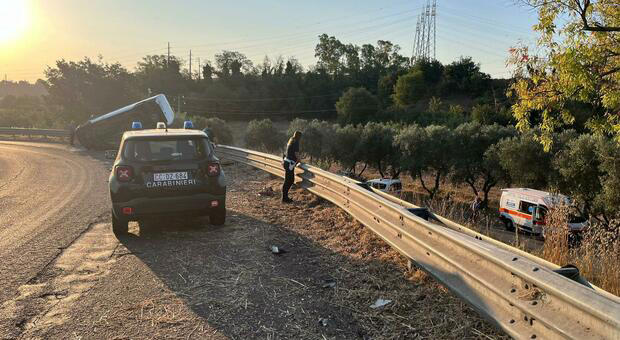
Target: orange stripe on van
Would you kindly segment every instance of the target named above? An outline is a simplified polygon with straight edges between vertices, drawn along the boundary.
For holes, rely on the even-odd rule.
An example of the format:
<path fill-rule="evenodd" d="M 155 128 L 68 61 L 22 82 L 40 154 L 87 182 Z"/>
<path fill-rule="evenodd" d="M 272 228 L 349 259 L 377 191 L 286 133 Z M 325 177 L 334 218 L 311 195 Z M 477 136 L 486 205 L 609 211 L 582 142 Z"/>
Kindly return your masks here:
<path fill-rule="evenodd" d="M 504 208 L 499 208 L 500 212 L 503 212 L 520 217 L 530 220 L 532 219 L 532 216 L 524 213 Z"/>

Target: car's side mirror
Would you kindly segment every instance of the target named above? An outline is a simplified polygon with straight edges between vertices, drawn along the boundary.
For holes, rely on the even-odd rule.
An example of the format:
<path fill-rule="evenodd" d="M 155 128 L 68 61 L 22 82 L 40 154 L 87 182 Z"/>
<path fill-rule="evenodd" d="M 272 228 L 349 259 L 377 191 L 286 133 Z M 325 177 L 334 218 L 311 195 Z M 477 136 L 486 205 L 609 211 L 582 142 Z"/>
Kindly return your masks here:
<path fill-rule="evenodd" d="M 117 155 L 117 150 L 106 150 L 105 153 L 105 158 L 108 159 L 116 159 Z"/>

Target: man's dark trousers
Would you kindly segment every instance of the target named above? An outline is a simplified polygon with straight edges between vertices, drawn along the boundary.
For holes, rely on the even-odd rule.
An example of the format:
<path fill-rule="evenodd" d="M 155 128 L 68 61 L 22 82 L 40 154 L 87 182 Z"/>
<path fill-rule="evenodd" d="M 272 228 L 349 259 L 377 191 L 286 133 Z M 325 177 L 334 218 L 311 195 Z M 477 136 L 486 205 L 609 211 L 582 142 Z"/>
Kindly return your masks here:
<path fill-rule="evenodd" d="M 285 175 L 285 179 L 282 188 L 282 198 L 283 200 L 287 200 L 289 199 L 288 194 L 290 189 L 294 182 L 294 170 L 289 170 L 289 167 L 287 162 L 286 161 L 284 165 Z"/>

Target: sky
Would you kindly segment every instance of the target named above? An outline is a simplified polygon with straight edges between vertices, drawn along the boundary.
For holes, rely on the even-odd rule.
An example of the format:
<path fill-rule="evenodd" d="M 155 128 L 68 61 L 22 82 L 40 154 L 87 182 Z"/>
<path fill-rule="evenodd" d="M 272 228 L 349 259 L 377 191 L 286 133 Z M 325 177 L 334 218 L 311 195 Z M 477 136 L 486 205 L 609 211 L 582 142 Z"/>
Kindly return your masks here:
<path fill-rule="evenodd" d="M 270 58 L 295 56 L 305 67 L 316 64 L 314 49 L 320 34 L 326 33 L 334 36 L 344 43 L 363 44 L 368 43 L 375 44 L 377 40 L 388 40 L 401 46 L 403 55 L 411 56 L 418 16 L 427 0 L 324 0 L 302 1 L 267 0 L 257 1 L 161 0 L 0 0 L 0 79 L 34 81 L 44 77 L 44 69 L 62 58 L 75 61 L 87 56 L 95 60 L 100 54 L 105 62 L 119 62 L 132 71 L 143 56 L 150 54 L 166 54 L 169 42 L 171 54 L 181 58 L 187 67 L 191 49 L 193 70 L 197 69 L 198 61 L 213 60 L 215 54 L 223 50 L 235 50 L 243 53 L 255 63 L 260 63 L 267 54 Z M 463 56 L 470 56 L 481 65 L 482 70 L 498 78 L 510 76 L 505 64 L 509 48 L 520 42 L 532 46 L 537 38 L 531 28 L 536 23 L 536 13 L 512 0 L 437 0 L 436 58 L 443 63 L 449 63 Z"/>

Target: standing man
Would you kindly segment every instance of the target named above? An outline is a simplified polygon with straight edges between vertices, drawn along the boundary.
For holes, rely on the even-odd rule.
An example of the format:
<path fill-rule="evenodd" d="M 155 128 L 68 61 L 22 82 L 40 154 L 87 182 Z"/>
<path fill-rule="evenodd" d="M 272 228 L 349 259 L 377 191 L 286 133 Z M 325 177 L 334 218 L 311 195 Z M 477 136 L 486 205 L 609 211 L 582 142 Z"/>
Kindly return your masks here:
<path fill-rule="evenodd" d="M 299 163 L 299 158 L 298 154 L 299 150 L 299 145 L 302 133 L 299 131 L 295 131 L 293 135 L 289 140 L 287 144 L 286 153 L 283 159 L 283 165 L 285 172 L 285 177 L 284 182 L 282 188 L 282 203 L 291 203 L 292 201 L 288 196 L 289 189 L 290 189 L 294 182 L 294 170 L 297 163 Z"/>
<path fill-rule="evenodd" d="M 482 201 L 479 195 L 480 194 L 477 194 L 471 206 L 472 214 L 472 220 L 476 221 L 475 220 L 478 216 Z"/>

